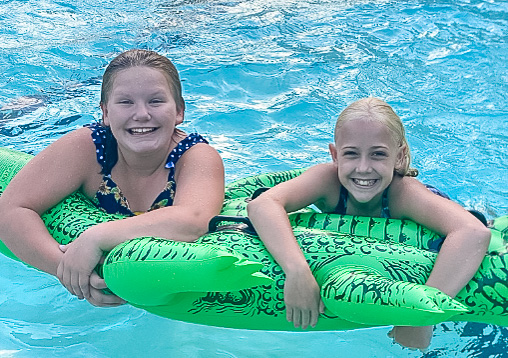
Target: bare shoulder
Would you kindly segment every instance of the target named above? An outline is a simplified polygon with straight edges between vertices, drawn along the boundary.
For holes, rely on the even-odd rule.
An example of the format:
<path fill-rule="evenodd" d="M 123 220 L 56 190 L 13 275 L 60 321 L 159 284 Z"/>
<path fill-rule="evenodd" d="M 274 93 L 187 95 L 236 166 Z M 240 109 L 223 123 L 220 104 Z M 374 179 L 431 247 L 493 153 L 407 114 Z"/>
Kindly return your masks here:
<path fill-rule="evenodd" d="M 217 150 L 210 145 L 205 143 L 197 143 L 185 152 L 177 163 L 176 168 L 176 175 L 177 179 L 181 171 L 187 172 L 189 169 L 202 171 L 207 170 L 214 170 L 223 171 L 223 161 Z"/>
<path fill-rule="evenodd" d="M 96 173 L 100 172 L 100 167 L 97 161 L 97 152 L 88 128 L 81 128 L 67 134 L 60 138 L 41 152 L 35 159 L 45 162 L 51 162 L 53 170 L 69 175 L 77 176 L 84 182 L 90 173 Z"/>
<path fill-rule="evenodd" d="M 394 176 L 391 184 L 390 184 L 388 196 L 390 211 L 393 217 L 403 218 L 411 216 L 414 207 L 422 208 L 427 201 L 433 195 L 418 179 L 411 177 L 406 177 Z"/>
<path fill-rule="evenodd" d="M 222 159 L 217 151 L 212 147 L 205 143 L 198 143 L 193 146 L 184 153 L 176 165 L 175 172 L 175 180 L 178 188 L 175 195 L 174 206 L 191 206 L 198 207 L 202 210 L 209 212 L 215 215 L 219 212 L 223 202 L 224 196 L 224 168 Z"/>
<path fill-rule="evenodd" d="M 211 146 L 205 143 L 197 143 L 187 150 L 176 164 L 175 171 L 175 180 L 178 186 L 178 190 L 175 199 L 176 203 L 181 196 L 197 195 L 208 196 L 211 194 L 223 195 L 224 191 L 224 167 L 222 159 L 217 151 Z M 219 202 L 222 203 L 222 196 Z"/>
<path fill-rule="evenodd" d="M 403 177 L 396 175 L 393 179 L 390 185 L 390 198 L 399 199 L 407 199 L 414 195 L 418 195 L 422 193 L 422 192 L 427 194 L 428 190 L 420 181 L 413 177 L 409 177 L 405 176 Z"/>
<path fill-rule="evenodd" d="M 330 208 L 334 207 L 338 198 L 338 194 L 340 186 L 338 179 L 336 166 L 332 163 L 325 163 L 312 166 L 299 176 L 288 181 L 279 184 L 266 192 L 266 195 L 283 204 L 287 211 L 297 210 L 308 205 L 315 204 L 322 210 L 329 211 Z"/>
<path fill-rule="evenodd" d="M 310 167 L 306 170 L 300 175 L 286 182 L 280 183 L 274 188 L 291 188 L 291 190 L 298 187 L 305 187 L 308 189 L 315 187 L 327 187 L 330 185 L 334 185 L 338 182 L 338 178 L 336 168 L 333 164 L 329 163 L 323 163 L 325 164 L 320 164 Z"/>
<path fill-rule="evenodd" d="M 89 129 L 85 128 L 79 128 L 62 136 L 42 151 L 41 154 L 46 155 L 57 155 L 65 157 L 70 156 L 87 156 L 91 153 L 95 152 L 95 147 Z"/>
<path fill-rule="evenodd" d="M 307 169 L 302 175 L 311 178 L 319 178 L 322 182 L 334 184 L 334 185 L 338 183 L 337 166 L 333 163 L 325 163 L 321 164 L 318 164 Z"/>
<path fill-rule="evenodd" d="M 472 220 L 473 216 L 469 213 L 461 206 L 453 201 L 435 194 L 429 190 L 420 182 L 416 178 L 405 177 L 394 180 L 390 186 L 389 200 L 390 212 L 394 218 L 406 219 L 410 219 L 423 225 L 443 235 L 467 226 L 474 222 L 481 223 L 476 220 Z"/>
<path fill-rule="evenodd" d="M 101 170 L 95 159 L 95 149 L 88 129 L 82 128 L 65 135 L 57 140 L 34 157 L 16 176 L 9 185 L 5 195 L 13 194 L 12 198 L 20 205 L 33 208 L 36 212 L 42 212 L 73 192 L 81 188 L 89 178 Z"/>
<path fill-rule="evenodd" d="M 65 135 L 58 139 L 34 157 L 29 163 L 28 168 L 35 166 L 43 166 L 41 170 L 46 171 L 44 167 L 49 165 L 53 171 L 58 168 L 62 170 L 72 170 L 74 165 L 77 167 L 85 165 L 95 160 L 95 147 L 92 141 L 89 130 L 85 128 L 80 128 Z"/>

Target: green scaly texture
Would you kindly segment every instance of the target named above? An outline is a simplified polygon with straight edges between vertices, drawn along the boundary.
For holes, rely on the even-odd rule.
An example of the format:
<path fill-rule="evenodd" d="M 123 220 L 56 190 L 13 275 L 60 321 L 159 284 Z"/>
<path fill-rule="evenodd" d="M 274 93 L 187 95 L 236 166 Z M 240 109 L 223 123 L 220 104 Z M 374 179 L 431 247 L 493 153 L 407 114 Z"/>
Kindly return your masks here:
<path fill-rule="evenodd" d="M 436 289 L 423 285 L 431 271 L 437 254 L 428 250 L 438 236 L 422 226 L 406 220 L 383 219 L 319 213 L 306 209 L 289 215 L 296 237 L 320 286 L 326 310 L 313 330 L 340 330 L 383 325 L 427 325 L 447 321 L 474 321 L 508 326 L 508 272 L 505 258 L 508 221 L 505 216 L 495 220 L 489 249 L 477 273 L 464 289 L 453 299 Z M 244 217 L 250 196 L 260 187 L 270 187 L 301 174 L 304 169 L 265 174 L 240 180 L 228 185 L 222 215 L 228 215 L 217 223 L 217 230 L 203 236 L 194 243 L 185 243 L 149 237 L 136 239 L 119 245 L 109 253 L 102 269 L 109 289 L 133 305 L 158 315 L 183 321 L 234 328 L 273 330 L 295 330 L 292 324 L 286 321 L 283 297 L 284 274 L 260 241 L 237 216 Z M 101 222 L 121 219 L 120 216 L 104 214 L 79 193 L 75 193 L 44 214 L 42 218 L 57 242 L 69 243 L 87 228 Z M 30 157 L 12 150 L 0 149 L 0 194 L 14 175 Z M 10 255 L 4 246 L 0 251 Z"/>

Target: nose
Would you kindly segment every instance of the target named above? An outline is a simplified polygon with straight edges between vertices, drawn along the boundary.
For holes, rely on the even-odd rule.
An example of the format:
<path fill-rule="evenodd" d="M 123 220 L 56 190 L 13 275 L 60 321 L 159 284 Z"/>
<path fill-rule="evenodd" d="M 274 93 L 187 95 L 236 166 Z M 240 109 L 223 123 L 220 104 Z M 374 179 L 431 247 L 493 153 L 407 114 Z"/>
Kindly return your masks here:
<path fill-rule="evenodd" d="M 357 167 L 357 172 L 362 173 L 370 173 L 372 170 L 370 158 L 368 156 L 364 156 L 362 155 L 359 159 Z"/>
<path fill-rule="evenodd" d="M 141 121 L 150 119 L 150 113 L 147 105 L 143 103 L 137 103 L 134 109 L 133 118 L 134 120 Z"/>

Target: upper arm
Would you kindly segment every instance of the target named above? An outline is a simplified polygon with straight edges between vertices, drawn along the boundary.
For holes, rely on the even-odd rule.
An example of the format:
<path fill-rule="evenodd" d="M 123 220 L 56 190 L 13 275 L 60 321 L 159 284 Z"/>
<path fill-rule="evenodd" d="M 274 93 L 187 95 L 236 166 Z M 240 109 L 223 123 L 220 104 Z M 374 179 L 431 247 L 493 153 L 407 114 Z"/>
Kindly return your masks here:
<path fill-rule="evenodd" d="M 73 192 L 81 188 L 90 177 L 91 173 L 100 169 L 95 159 L 95 149 L 90 137 L 90 130 L 82 128 L 65 135 L 46 148 L 28 162 L 12 180 L 7 187 L 1 198 L 8 203 L 9 207 L 21 207 L 30 209 L 40 214 L 48 209 Z"/>
<path fill-rule="evenodd" d="M 298 210 L 312 204 L 316 204 L 321 208 L 328 208 L 332 202 L 336 202 L 335 197 L 338 197 L 339 183 L 335 166 L 331 163 L 321 164 L 311 167 L 299 176 L 288 181 L 279 184 L 264 193 L 259 197 L 260 201 L 265 200 L 274 200 L 284 207 L 287 212 Z"/>
<path fill-rule="evenodd" d="M 201 143 L 195 145 L 184 154 L 178 162 L 175 174 L 176 190 L 173 206 L 177 206 L 188 207 L 199 211 L 205 213 L 209 216 L 213 216 L 218 214 L 222 208 L 224 197 L 224 168 L 222 159 L 216 150 L 207 144 Z"/>

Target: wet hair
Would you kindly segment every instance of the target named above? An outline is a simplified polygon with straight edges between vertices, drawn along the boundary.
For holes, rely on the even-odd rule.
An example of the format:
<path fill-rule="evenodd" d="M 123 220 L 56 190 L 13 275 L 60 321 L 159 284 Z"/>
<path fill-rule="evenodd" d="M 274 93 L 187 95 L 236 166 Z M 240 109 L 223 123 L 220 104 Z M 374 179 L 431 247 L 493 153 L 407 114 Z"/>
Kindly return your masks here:
<path fill-rule="evenodd" d="M 334 133 L 336 139 L 338 132 L 342 125 L 347 121 L 355 119 L 361 119 L 379 122 L 385 124 L 392 134 L 392 137 L 399 146 L 403 148 L 404 152 L 404 157 L 400 166 L 395 168 L 395 173 L 404 176 L 409 176 L 414 177 L 418 175 L 418 170 L 410 167 L 411 158 L 409 145 L 407 141 L 403 124 L 400 118 L 391 107 L 384 101 L 380 99 L 372 97 L 368 97 L 354 102 L 348 106 L 342 111 L 337 120 Z"/>
<path fill-rule="evenodd" d="M 133 67 L 148 67 L 162 72 L 166 77 L 174 99 L 176 104 L 176 109 L 179 112 L 185 109 L 185 103 L 182 96 L 182 88 L 178 72 L 174 65 L 168 58 L 157 53 L 149 50 L 134 49 L 122 53 L 112 60 L 107 67 L 103 76 L 101 94 L 101 103 L 106 105 L 116 76 L 121 71 Z"/>
<path fill-rule="evenodd" d="M 168 58 L 150 50 L 133 49 L 122 53 L 116 57 L 110 62 L 105 71 L 103 76 L 101 92 L 101 104 L 106 104 L 112 89 L 116 75 L 123 70 L 134 67 L 146 67 L 161 71 L 166 78 L 176 104 L 177 112 L 185 111 L 185 103 L 182 94 L 182 88 L 178 72 L 174 65 Z M 104 152 L 105 160 L 104 166 L 101 173 L 109 173 L 117 162 L 118 160 L 117 141 L 109 127 L 104 126 L 106 130 L 104 134 L 106 143 Z M 177 133 L 182 134 L 182 130 L 174 129 Z"/>

